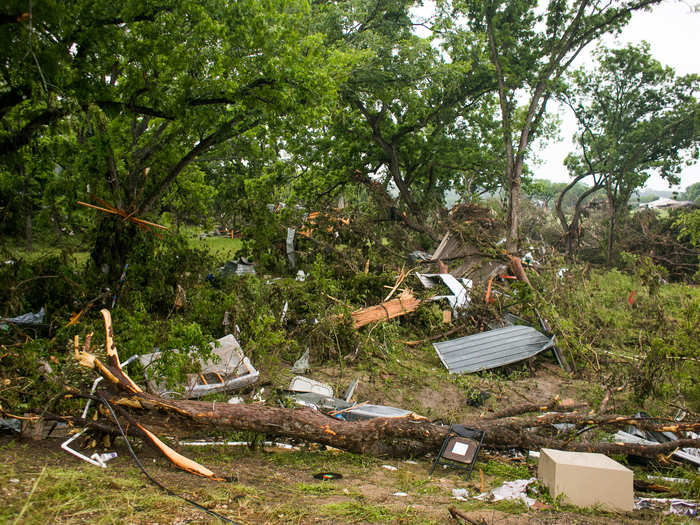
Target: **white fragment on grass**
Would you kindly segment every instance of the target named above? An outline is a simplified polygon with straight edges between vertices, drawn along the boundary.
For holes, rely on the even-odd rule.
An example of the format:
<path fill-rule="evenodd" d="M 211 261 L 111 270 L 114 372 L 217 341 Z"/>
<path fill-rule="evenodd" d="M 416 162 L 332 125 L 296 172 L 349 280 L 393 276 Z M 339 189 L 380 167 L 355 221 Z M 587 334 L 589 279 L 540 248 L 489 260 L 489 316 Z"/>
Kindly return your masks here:
<path fill-rule="evenodd" d="M 528 479 L 523 479 L 512 481 L 504 482 L 503 485 L 489 492 L 483 493 L 476 497 L 476 499 L 490 501 L 513 500 L 520 500 L 528 506 L 532 506 L 535 502 L 535 500 L 527 496 L 526 491 L 528 485 L 536 481 L 536 478 L 533 477 Z"/>
<path fill-rule="evenodd" d="M 16 478 L 11 478 L 10 477 L 9 482 L 14 483 L 19 483 L 20 480 Z"/>
<path fill-rule="evenodd" d="M 415 465 L 416 465 L 418 464 L 419 463 L 413 460 L 405 460 L 404 463 Z"/>
<path fill-rule="evenodd" d="M 397 467 L 396 467 L 389 465 L 382 465 L 382 468 L 384 468 L 391 471 L 394 471 L 398 470 Z"/>
<path fill-rule="evenodd" d="M 404 492 L 396 492 L 392 494 L 392 495 L 396 497 L 404 497 L 408 496 L 408 494 Z"/>
<path fill-rule="evenodd" d="M 456 499 L 462 501 L 467 501 L 469 497 L 468 490 L 466 489 L 462 489 L 454 488 L 456 489 L 452 489 L 452 495 L 453 499 Z"/>

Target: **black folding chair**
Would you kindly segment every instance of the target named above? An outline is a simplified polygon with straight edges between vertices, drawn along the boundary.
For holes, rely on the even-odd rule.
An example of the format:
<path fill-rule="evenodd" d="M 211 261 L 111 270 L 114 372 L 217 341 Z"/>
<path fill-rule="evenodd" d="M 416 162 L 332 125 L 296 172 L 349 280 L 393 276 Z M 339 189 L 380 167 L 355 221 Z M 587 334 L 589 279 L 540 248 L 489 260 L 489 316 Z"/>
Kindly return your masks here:
<path fill-rule="evenodd" d="M 452 424 L 442 444 L 440 451 L 435 458 L 429 475 L 432 475 L 435 469 L 438 464 L 444 465 L 458 469 L 467 470 L 467 479 L 469 479 L 474 465 L 483 442 L 485 432 L 481 430 L 466 427 L 462 425 Z"/>

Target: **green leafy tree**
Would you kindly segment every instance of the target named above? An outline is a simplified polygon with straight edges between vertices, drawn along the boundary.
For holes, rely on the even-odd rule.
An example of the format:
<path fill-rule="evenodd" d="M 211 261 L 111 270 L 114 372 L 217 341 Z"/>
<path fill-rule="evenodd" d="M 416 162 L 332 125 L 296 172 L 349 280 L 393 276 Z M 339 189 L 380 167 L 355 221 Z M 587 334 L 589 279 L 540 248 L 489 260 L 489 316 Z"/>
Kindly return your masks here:
<path fill-rule="evenodd" d="M 335 36 L 335 44 L 364 55 L 341 88 L 338 109 L 326 126 L 309 130 L 305 140 L 297 140 L 292 149 L 300 169 L 303 194 L 321 197 L 338 194 L 345 186 L 358 184 L 367 189 L 384 212 L 414 230 L 436 237 L 430 218 L 443 206 L 446 190 L 456 189 L 463 194 L 473 193 L 479 187 L 494 183 L 501 168 L 497 143 L 493 138 L 492 80 L 487 68 L 487 62 L 479 46 L 444 47 L 440 51 L 432 39 L 415 35 L 410 11 L 413 1 L 393 0 L 389 2 L 349 2 L 326 6 L 319 20 L 320 28 Z"/>
<path fill-rule="evenodd" d="M 700 77 L 693 75 L 677 77 L 672 69 L 663 66 L 649 55 L 648 43 L 616 50 L 599 49 L 596 54 L 599 62 L 594 71 L 579 69 L 572 74 L 572 89 L 563 99 L 575 113 L 579 123 L 577 139 L 581 149 L 566 160 L 577 181 L 589 176 L 594 182 L 592 188 L 605 190 L 608 202 L 607 260 L 612 262 L 616 225 L 626 210 L 631 196 L 654 172 L 672 183 L 678 183 L 678 174 L 684 165 L 697 159 L 700 140 L 700 106 L 695 98 L 700 88 Z"/>
<path fill-rule="evenodd" d="M 469 30 L 464 33 L 465 38 L 471 38 L 474 33 L 483 35 L 495 76 L 501 113 L 500 128 L 506 165 L 503 175 L 503 183 L 508 196 L 507 227 L 507 249 L 516 251 L 519 235 L 518 201 L 521 188 L 524 164 L 533 140 L 543 132 L 547 103 L 560 87 L 562 76 L 583 49 L 602 34 L 620 29 L 629 19 L 633 11 L 653 5 L 660 0 L 638 0 L 614 1 L 603 3 L 586 0 L 572 2 L 550 0 L 545 7 L 535 0 L 492 0 L 482 1 L 460 0 L 445 0 L 442 5 L 447 19 L 458 20 L 463 16 Z"/>
<path fill-rule="evenodd" d="M 278 128 L 301 126 L 320 117 L 326 105 L 334 101 L 336 83 L 346 71 L 346 56 L 326 47 L 322 36 L 309 31 L 311 11 L 303 1 L 267 2 L 244 0 L 232 4 L 213 0 L 109 3 L 83 0 L 28 13 L 28 22 L 5 23 L 3 38 L 9 43 L 4 93 L 6 132 L 0 138 L 0 151 L 15 151 L 43 129 L 33 121 L 45 122 L 47 112 L 57 112 L 70 122 L 77 146 L 63 162 L 72 174 L 89 181 L 91 192 L 135 217 L 159 213 L 162 197 L 179 178 L 198 172 L 190 168 L 206 155 L 223 154 L 228 158 L 250 154 L 250 143 L 274 144 Z M 136 237 L 132 227 L 122 220 L 104 216 L 99 219 L 92 256 L 95 266 L 105 271 L 109 280 L 117 278 Z M 25 20 L 21 2 L 7 9 L 7 20 Z"/>
<path fill-rule="evenodd" d="M 694 202 L 700 200 L 700 182 L 696 182 L 696 183 L 689 185 L 681 195 L 680 197 L 681 199 Z"/>

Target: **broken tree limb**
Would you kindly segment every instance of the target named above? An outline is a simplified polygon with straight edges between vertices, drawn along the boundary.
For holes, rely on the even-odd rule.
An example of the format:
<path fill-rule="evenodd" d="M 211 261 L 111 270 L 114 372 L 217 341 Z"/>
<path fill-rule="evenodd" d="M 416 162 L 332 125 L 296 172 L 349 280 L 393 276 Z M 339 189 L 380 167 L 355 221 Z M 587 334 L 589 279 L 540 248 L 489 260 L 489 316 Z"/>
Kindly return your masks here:
<path fill-rule="evenodd" d="M 396 298 L 374 306 L 354 311 L 351 315 L 354 321 L 354 328 L 359 328 L 373 322 L 383 321 L 404 315 L 416 310 L 421 303 L 419 299 L 415 298 L 410 291 L 405 291 Z"/>
<path fill-rule="evenodd" d="M 498 419 L 525 414 L 531 412 L 562 411 L 558 409 L 564 409 L 568 411 L 576 410 L 588 406 L 584 403 L 576 403 L 570 399 L 566 399 L 562 400 L 558 398 L 554 398 L 549 403 L 527 403 L 506 408 L 487 417 L 487 419 Z"/>
<path fill-rule="evenodd" d="M 81 365 L 95 369 L 112 388 L 102 394 L 147 439 L 181 469 L 215 479 L 211 471 L 178 454 L 161 442 L 145 425 L 162 430 L 181 438 L 198 430 L 239 430 L 290 438 L 327 445 L 356 453 L 384 457 L 405 457 L 436 453 L 449 429 L 445 426 L 437 425 L 415 414 L 397 418 L 381 418 L 356 422 L 342 421 L 305 407 L 292 409 L 260 405 L 232 404 L 201 401 L 167 399 L 144 392 L 121 370 L 111 331 L 111 317 L 103 314 L 108 335 L 109 361 L 106 365 L 86 350 L 79 352 L 75 341 L 76 357 Z M 620 428 L 632 425 L 645 430 L 669 431 L 700 430 L 700 421 L 677 422 L 669 419 L 629 417 L 622 415 L 593 415 L 575 412 L 567 412 L 525 417 L 508 416 L 495 419 L 472 419 L 460 423 L 486 432 L 484 445 L 496 448 L 536 449 L 544 447 L 611 454 L 631 454 L 648 457 L 656 457 L 684 447 L 700 448 L 700 439 L 686 439 L 655 445 L 628 444 L 605 442 L 574 442 L 538 435 L 532 428 L 564 422 L 579 425 L 592 425 Z M 548 405 L 531 405 L 525 408 L 547 409 Z M 523 405 L 509 412 L 522 412 Z M 555 401 L 563 408 L 564 402 Z"/>

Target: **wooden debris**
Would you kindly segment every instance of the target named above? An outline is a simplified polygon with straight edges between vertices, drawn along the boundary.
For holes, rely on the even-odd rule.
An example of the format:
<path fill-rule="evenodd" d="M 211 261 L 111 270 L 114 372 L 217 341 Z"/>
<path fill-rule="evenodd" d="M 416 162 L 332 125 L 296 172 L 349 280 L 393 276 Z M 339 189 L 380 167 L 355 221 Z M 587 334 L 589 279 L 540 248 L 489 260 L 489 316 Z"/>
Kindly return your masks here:
<path fill-rule="evenodd" d="M 98 206 L 80 201 L 76 202 L 83 206 L 95 209 L 106 213 L 118 215 L 122 217 L 125 222 L 127 220 L 135 224 L 145 231 L 150 231 L 152 227 L 164 230 L 168 230 L 168 228 L 164 226 L 148 221 L 134 217 L 133 213 L 128 213 L 124 210 L 117 208 L 102 200 L 97 198 L 96 200 L 105 206 L 103 207 Z"/>
<path fill-rule="evenodd" d="M 354 328 L 359 328 L 368 324 L 379 321 L 383 321 L 401 316 L 416 310 L 421 303 L 419 299 L 415 298 L 410 290 L 405 290 L 398 298 L 390 300 L 374 306 L 358 310 L 351 313 L 354 321 Z"/>

